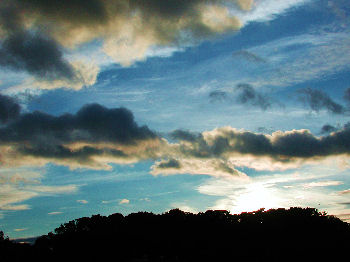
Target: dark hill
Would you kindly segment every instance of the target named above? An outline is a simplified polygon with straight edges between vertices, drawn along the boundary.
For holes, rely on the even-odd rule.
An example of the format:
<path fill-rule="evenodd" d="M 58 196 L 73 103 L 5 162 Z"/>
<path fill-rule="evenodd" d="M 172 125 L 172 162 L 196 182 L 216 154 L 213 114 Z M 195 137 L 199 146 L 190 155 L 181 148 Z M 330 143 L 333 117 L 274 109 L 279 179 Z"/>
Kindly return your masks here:
<path fill-rule="evenodd" d="M 175 209 L 160 215 L 144 212 L 135 213 L 125 216 L 117 213 L 107 217 L 98 215 L 77 219 L 64 224 L 47 235 L 38 238 L 34 246 L 22 251 L 28 253 L 28 257 L 34 255 L 34 261 L 163 261 L 279 261 L 337 261 L 347 256 L 350 244 L 350 229 L 349 224 L 312 208 L 291 208 L 287 209 L 273 209 L 266 211 L 262 210 L 236 215 L 232 215 L 225 211 L 208 211 L 204 213 L 194 214 L 185 212 Z M 13 253 L 5 250 L 1 253 L 8 256 L 9 261 L 14 261 Z"/>

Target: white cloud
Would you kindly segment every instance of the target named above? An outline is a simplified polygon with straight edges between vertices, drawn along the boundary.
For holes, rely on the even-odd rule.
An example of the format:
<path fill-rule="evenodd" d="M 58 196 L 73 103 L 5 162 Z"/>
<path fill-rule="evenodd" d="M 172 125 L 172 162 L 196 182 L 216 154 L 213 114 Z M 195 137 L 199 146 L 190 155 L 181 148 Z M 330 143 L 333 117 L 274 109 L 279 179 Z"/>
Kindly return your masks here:
<path fill-rule="evenodd" d="M 131 201 L 127 199 L 123 199 L 119 201 L 119 204 L 129 204 L 130 202 Z"/>
<path fill-rule="evenodd" d="M 272 20 L 276 18 L 276 16 L 284 14 L 287 11 L 292 8 L 295 8 L 304 4 L 310 2 L 310 0 L 261 0 L 259 1 L 255 1 L 255 4 L 252 4 L 251 7 L 250 12 L 241 12 L 237 14 L 239 18 L 244 25 L 253 22 L 264 22 Z"/>
<path fill-rule="evenodd" d="M 48 215 L 50 216 L 54 215 L 58 215 L 63 214 L 63 212 L 55 211 L 53 212 L 49 212 Z"/>
<path fill-rule="evenodd" d="M 56 186 L 47 186 L 42 185 L 38 186 L 27 186 L 23 189 L 33 191 L 38 193 L 55 194 L 62 194 L 73 193 L 77 191 L 78 187 L 75 185 Z"/>
<path fill-rule="evenodd" d="M 345 190 L 339 191 L 337 193 L 341 195 L 350 194 L 350 189 Z"/>
<path fill-rule="evenodd" d="M 321 181 L 319 182 L 313 182 L 302 185 L 306 188 L 319 187 L 321 187 L 336 186 L 344 184 L 342 181 Z"/>
<path fill-rule="evenodd" d="M 38 169 L 35 171 L 25 170 L 25 167 L 21 167 L 19 168 L 15 168 L 12 170 L 8 168 L 2 168 L 0 178 L 0 210 L 12 211 L 27 210 L 31 208 L 28 204 L 22 204 L 22 202 L 26 201 L 33 198 L 43 196 L 50 196 L 64 194 L 70 194 L 75 192 L 79 189 L 76 185 L 54 186 L 41 185 L 41 178 L 43 177 L 43 173 Z"/>

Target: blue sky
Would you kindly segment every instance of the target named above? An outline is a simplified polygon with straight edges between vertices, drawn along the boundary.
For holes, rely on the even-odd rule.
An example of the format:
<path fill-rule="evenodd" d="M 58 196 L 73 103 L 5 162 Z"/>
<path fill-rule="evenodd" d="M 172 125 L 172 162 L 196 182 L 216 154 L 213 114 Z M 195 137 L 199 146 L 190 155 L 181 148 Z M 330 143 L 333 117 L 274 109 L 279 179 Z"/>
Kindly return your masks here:
<path fill-rule="evenodd" d="M 145 4 L 123 0 L 77 2 L 77 7 L 66 2 L 52 9 L 42 1 L 25 2 L 17 0 L 1 2 L 0 35 L 0 96 L 0 229 L 12 238 L 35 236 L 47 233 L 66 221 L 99 213 L 105 215 L 117 212 L 125 214 L 140 211 L 161 213 L 173 208 L 196 212 L 212 209 L 225 209 L 235 213 L 266 208 L 298 206 L 311 206 L 335 215 L 346 221 L 350 219 L 349 139 L 350 71 L 350 53 L 349 8 L 345 0 L 273 0 L 189 1 L 149 1 Z M 78 7 L 83 11 L 76 17 L 70 17 L 70 11 Z"/>

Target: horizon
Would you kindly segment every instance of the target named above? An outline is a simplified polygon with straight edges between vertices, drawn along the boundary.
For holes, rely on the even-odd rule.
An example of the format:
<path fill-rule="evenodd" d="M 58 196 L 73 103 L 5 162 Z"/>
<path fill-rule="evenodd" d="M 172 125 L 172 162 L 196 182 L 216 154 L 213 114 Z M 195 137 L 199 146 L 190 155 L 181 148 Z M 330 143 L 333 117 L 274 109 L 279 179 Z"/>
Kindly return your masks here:
<path fill-rule="evenodd" d="M 13 239 L 44 235 L 65 222 L 95 214 L 149 212 L 160 214 L 175 208 L 194 213 L 210 210 L 225 210 L 235 214 L 255 211 L 262 208 L 314 207 L 350 223 L 350 9 L 346 0 L 258 0 L 190 1 L 78 0 L 74 2 L 5 0 L 0 2 L 0 230 Z"/>

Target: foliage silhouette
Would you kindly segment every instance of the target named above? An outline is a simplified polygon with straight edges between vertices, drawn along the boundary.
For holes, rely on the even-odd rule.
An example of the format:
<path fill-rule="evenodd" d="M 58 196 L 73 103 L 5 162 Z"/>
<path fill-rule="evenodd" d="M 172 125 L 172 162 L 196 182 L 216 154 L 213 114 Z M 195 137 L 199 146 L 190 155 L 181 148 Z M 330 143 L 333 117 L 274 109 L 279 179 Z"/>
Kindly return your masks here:
<path fill-rule="evenodd" d="M 209 210 L 203 213 L 194 214 L 176 209 L 171 210 L 161 215 L 145 212 L 132 213 L 126 216 L 117 213 L 109 216 L 94 215 L 90 217 L 85 217 L 67 222 L 48 234 L 38 238 L 35 245 L 25 250 L 20 246 L 13 246 L 27 254 L 27 260 L 31 255 L 37 261 L 111 261 L 148 261 L 288 261 L 334 261 L 342 258 L 347 252 L 350 242 L 350 225 L 333 216 L 328 215 L 313 208 L 304 208 L 295 207 L 287 209 L 260 210 L 232 215 L 227 211 L 219 211 Z M 4 249 L 10 250 L 9 246 L 14 244 L 7 240 L 2 240 L 11 244 Z M 2 254 L 4 246 L 0 247 Z"/>

